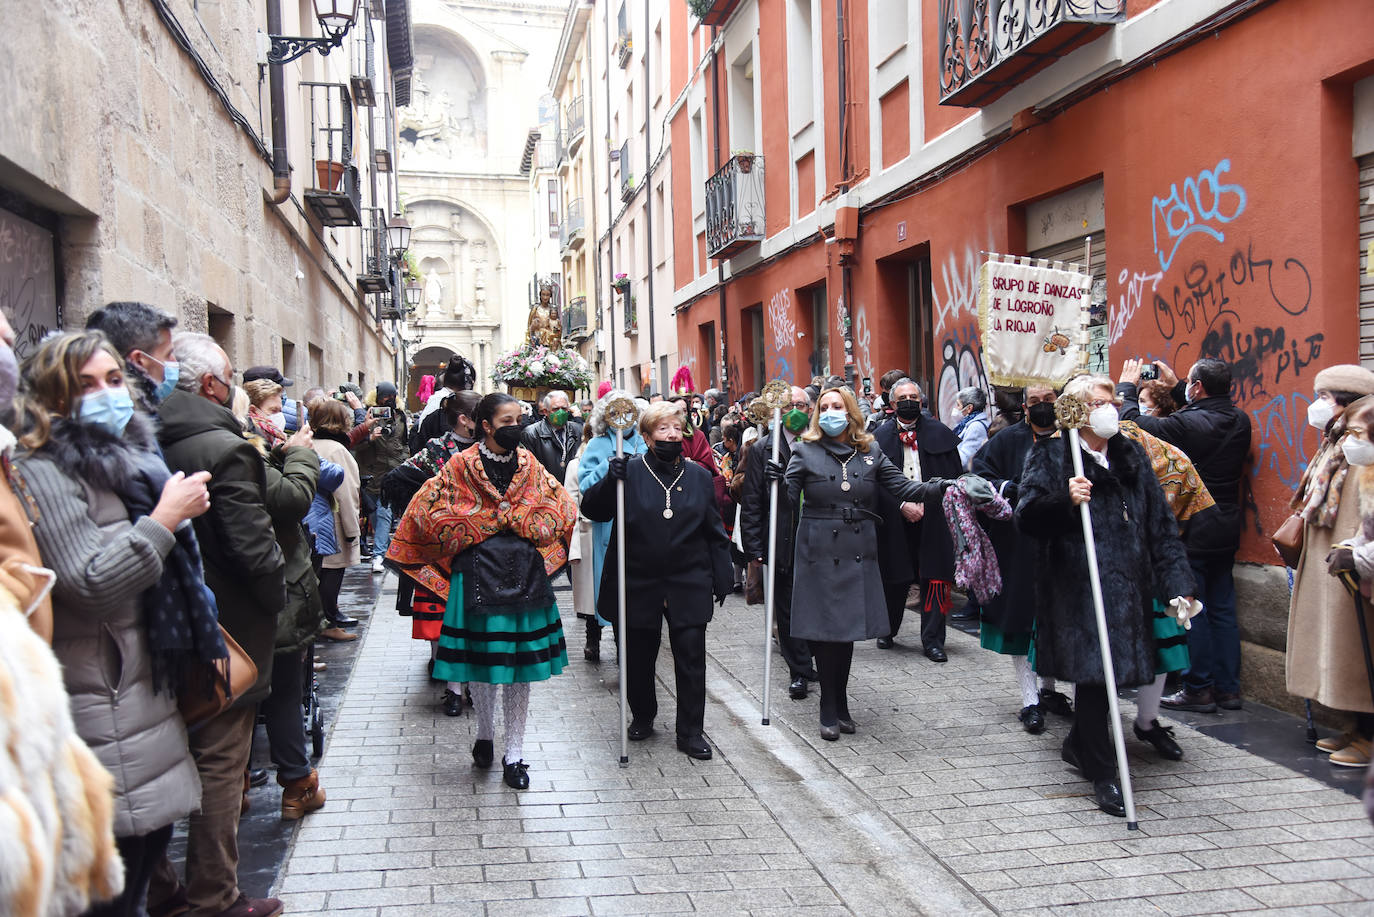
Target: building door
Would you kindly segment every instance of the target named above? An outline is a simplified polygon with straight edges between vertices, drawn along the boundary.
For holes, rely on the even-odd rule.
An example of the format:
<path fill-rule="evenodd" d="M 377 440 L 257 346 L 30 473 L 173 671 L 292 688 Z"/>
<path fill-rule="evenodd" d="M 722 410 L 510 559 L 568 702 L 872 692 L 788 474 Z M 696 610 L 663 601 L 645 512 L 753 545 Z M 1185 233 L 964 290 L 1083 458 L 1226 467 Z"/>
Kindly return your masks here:
<path fill-rule="evenodd" d="M 761 306 L 747 311 L 748 320 L 751 334 L 751 364 L 753 368 L 753 390 L 761 390 L 764 383 L 768 378 L 766 373 L 763 319 Z"/>
<path fill-rule="evenodd" d="M 701 356 L 701 379 L 697 381 L 699 386 L 704 383 L 705 387 L 714 388 L 719 387 L 718 372 L 718 356 L 716 342 L 715 326 L 712 321 L 699 325 L 699 352 Z"/>
<path fill-rule="evenodd" d="M 811 376 L 829 376 L 831 372 L 831 358 L 829 346 L 829 311 L 826 286 L 822 283 L 806 289 L 803 294 L 809 298 L 812 323 L 812 339 L 813 347 L 810 359 Z"/>
<path fill-rule="evenodd" d="M 15 356 L 21 362 L 30 355 L 45 335 L 61 327 L 56 288 L 54 235 L 49 229 L 0 207 L 0 305 L 13 327 Z"/>
<path fill-rule="evenodd" d="M 1089 325 L 1088 363 L 1086 371 L 1096 373 L 1110 373 L 1108 346 L 1108 317 L 1106 283 L 1106 255 L 1105 232 L 1099 231 L 1092 234 L 1091 264 L 1086 268 L 1092 279 Z M 1066 269 L 1070 263 L 1077 263 L 1083 270 L 1084 238 L 1080 237 L 1031 251 L 1029 257 L 1064 262 Z"/>
<path fill-rule="evenodd" d="M 933 295 L 931 261 L 928 252 L 907 264 L 906 281 L 908 347 L 909 351 L 907 371 L 920 386 L 928 401 L 933 399 L 935 379 L 935 364 L 933 318 Z M 878 382 L 874 379 L 875 390 Z"/>

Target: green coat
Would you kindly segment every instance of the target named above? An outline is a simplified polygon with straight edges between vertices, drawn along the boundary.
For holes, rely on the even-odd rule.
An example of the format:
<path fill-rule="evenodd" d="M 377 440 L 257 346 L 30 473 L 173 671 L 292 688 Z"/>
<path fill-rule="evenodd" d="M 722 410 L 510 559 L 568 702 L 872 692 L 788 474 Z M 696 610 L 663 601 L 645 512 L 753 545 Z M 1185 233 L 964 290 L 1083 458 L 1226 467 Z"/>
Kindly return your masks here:
<path fill-rule="evenodd" d="M 235 706 L 257 703 L 269 694 L 277 618 L 285 604 L 285 564 L 267 509 L 266 463 L 255 446 L 242 436 L 238 422 L 228 409 L 178 388 L 160 406 L 159 440 L 169 469 L 189 474 L 209 470 L 210 510 L 193 521 L 204 561 L 205 579 L 215 597 L 221 625 L 252 658 L 260 674 L 255 684 L 235 701 Z"/>
<path fill-rule="evenodd" d="M 298 652 L 313 641 L 324 627 L 323 611 L 318 580 L 311 562 L 311 553 L 301 523 L 310 506 L 317 488 L 320 471 L 319 456 L 310 448 L 277 446 L 269 455 L 266 468 L 267 506 L 285 562 L 286 606 L 277 619 L 275 649 L 278 654 Z"/>

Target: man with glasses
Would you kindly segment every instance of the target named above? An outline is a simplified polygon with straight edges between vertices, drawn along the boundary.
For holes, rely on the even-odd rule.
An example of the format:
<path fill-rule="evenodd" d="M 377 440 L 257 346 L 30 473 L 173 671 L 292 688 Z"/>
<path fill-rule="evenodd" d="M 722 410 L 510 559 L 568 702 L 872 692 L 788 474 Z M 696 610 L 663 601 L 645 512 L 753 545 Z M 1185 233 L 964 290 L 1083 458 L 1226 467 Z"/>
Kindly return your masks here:
<path fill-rule="evenodd" d="M 773 437 L 779 437 L 779 465 L 786 469 L 797 436 L 805 430 L 810 421 L 812 400 L 803 388 L 792 386 L 791 402 L 782 415 L 782 430 L 771 429 L 750 444 L 741 496 L 741 539 L 746 557 L 764 564 L 774 563 L 774 609 L 780 651 L 789 668 L 790 679 L 789 696 L 799 701 L 808 695 L 808 682 L 818 679 L 807 642 L 791 637 L 792 573 L 797 518 L 794 509 L 780 493 L 776 526 L 776 555 L 771 558 L 767 556 L 771 486 L 765 472 L 765 466 L 772 454 Z"/>
<path fill-rule="evenodd" d="M 920 582 L 921 634 L 924 654 L 933 662 L 945 663 L 946 617 L 950 611 L 954 566 L 953 544 L 938 496 L 925 503 L 899 502 L 880 489 L 877 509 L 885 521 L 879 529 L 879 555 L 891 632 L 876 642 L 879 648 L 890 649 L 902 623 L 910 587 L 915 582 Z M 911 379 L 901 379 L 890 390 L 894 415 L 873 432 L 879 447 L 909 480 L 920 481 L 935 478 L 956 479 L 963 471 L 959 453 L 959 440 L 950 429 L 922 409 L 922 391 Z"/>

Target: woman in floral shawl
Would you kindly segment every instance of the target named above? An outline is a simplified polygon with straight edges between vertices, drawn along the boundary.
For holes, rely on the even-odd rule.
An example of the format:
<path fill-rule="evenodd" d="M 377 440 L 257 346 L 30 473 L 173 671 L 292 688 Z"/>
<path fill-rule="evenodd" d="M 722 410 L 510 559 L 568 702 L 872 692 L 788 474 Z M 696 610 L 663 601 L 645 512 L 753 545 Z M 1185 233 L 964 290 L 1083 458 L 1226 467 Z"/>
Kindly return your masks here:
<path fill-rule="evenodd" d="M 478 723 L 472 759 L 481 768 L 492 764 L 496 686 L 502 686 L 505 727 L 504 781 L 514 789 L 526 789 L 530 783 L 521 753 L 528 709 L 529 683 L 558 675 L 567 663 L 565 641 L 550 578 L 567 563 L 569 542 L 576 526 L 577 506 L 568 493 L 519 442 L 520 401 L 498 392 L 482 398 L 474 415 L 483 438 L 477 445 L 453 456 L 415 495 L 401 521 L 388 552 L 388 560 L 447 603 L 434 671 L 436 677 L 470 684 Z"/>

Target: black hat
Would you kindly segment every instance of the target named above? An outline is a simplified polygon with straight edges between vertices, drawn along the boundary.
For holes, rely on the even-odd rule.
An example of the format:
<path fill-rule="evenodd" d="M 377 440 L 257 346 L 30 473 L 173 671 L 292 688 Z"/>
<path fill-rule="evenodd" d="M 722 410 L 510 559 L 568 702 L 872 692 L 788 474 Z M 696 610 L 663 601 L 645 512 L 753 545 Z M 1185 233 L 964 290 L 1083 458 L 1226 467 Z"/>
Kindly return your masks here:
<path fill-rule="evenodd" d="M 252 381 L 266 379 L 274 382 L 285 388 L 293 385 L 293 380 L 284 377 L 280 371 L 274 367 L 268 366 L 255 366 L 244 370 L 242 378 L 245 383 Z"/>

